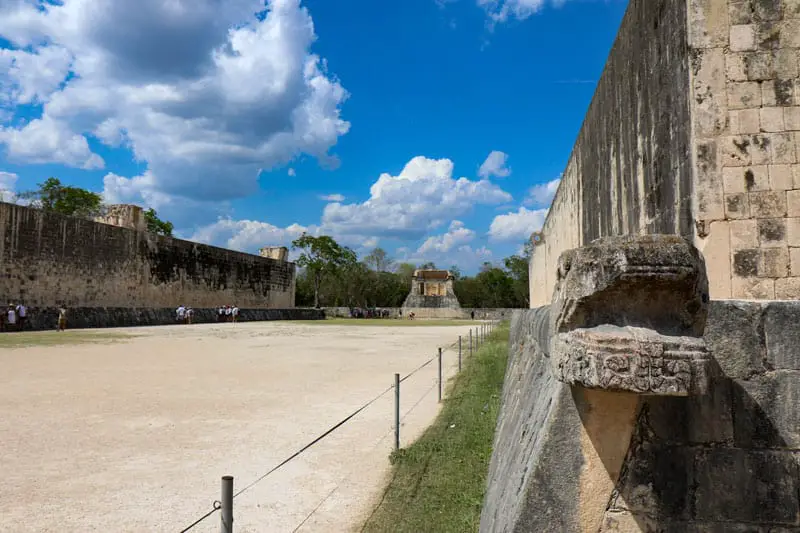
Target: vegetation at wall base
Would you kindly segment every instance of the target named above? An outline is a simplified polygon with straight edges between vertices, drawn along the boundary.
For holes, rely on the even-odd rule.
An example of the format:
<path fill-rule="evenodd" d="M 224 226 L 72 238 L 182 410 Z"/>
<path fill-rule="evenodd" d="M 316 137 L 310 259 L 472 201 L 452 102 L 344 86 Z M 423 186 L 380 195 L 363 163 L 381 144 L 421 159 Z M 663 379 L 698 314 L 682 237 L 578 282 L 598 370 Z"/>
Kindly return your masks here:
<path fill-rule="evenodd" d="M 463 533 L 478 531 L 481 511 L 508 356 L 508 323 L 502 323 L 473 356 L 464 360 L 463 371 L 455 377 L 442 409 L 435 421 L 415 443 L 392 454 L 393 471 L 391 479 L 378 506 L 363 527 L 362 531 L 370 533 L 416 533 L 425 532 L 448 533 Z"/>

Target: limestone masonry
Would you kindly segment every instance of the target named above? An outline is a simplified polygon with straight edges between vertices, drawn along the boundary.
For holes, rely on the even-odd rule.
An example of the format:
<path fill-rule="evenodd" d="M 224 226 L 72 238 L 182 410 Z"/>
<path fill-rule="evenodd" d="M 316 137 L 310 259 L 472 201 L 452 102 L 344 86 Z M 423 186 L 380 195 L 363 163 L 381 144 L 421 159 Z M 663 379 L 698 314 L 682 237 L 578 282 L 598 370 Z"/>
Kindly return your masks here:
<path fill-rule="evenodd" d="M 707 264 L 710 296 L 714 299 L 800 299 L 800 29 L 800 0 L 631 0 L 535 249 L 530 264 L 531 308 L 549 303 L 555 285 L 560 253 L 604 236 L 660 233 L 686 236 L 703 254 Z"/>
<path fill-rule="evenodd" d="M 4 302 L 25 302 L 28 306 L 45 308 L 62 305 L 72 308 L 174 308 L 181 304 L 198 308 L 214 308 L 223 304 L 238 305 L 241 309 L 293 308 L 295 295 L 295 264 L 288 262 L 219 248 L 169 237 L 155 235 L 142 231 L 144 222 L 141 209 L 134 206 L 111 206 L 104 223 L 54 214 L 7 203 L 0 203 L 0 299 Z"/>
<path fill-rule="evenodd" d="M 605 238 L 561 255 L 552 305 L 514 313 L 511 325 L 510 353 L 480 526 L 480 532 L 551 533 L 787 533 L 800 531 L 800 302 L 710 301 L 702 257 L 688 240 L 674 236 Z"/>

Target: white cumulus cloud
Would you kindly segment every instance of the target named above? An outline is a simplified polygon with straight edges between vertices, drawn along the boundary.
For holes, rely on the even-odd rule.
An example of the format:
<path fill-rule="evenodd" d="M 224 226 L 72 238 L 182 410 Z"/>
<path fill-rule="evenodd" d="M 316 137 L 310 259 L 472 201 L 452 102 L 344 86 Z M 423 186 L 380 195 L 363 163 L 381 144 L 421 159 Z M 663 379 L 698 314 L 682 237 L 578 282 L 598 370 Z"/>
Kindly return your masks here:
<path fill-rule="evenodd" d="M 448 159 L 433 160 L 422 156 L 417 156 L 407 163 L 397 177 L 384 172 L 370 188 L 370 198 L 361 203 L 344 204 L 337 202 L 329 204 L 324 208 L 321 225 L 323 230 L 338 235 L 358 235 L 417 239 L 445 223 L 471 211 L 474 206 L 482 204 L 492 205 L 512 200 L 510 195 L 487 180 L 473 181 L 463 177 L 453 178 L 453 163 Z"/>
<path fill-rule="evenodd" d="M 329 202 L 342 202 L 346 199 L 343 195 L 339 194 L 330 194 L 328 195 L 323 195 L 319 196 L 320 199 Z"/>
<path fill-rule="evenodd" d="M 500 151 L 492 151 L 484 162 L 480 167 L 478 171 L 479 177 L 487 179 L 493 177 L 508 177 L 511 173 L 511 169 L 507 167 L 508 155 Z"/>
<path fill-rule="evenodd" d="M 310 51 L 316 38 L 312 18 L 298 0 L 268 0 L 242 0 L 63 0 L 58 3 L 41 0 L 7 0 L 0 2 L 0 36 L 11 43 L 0 60 L 9 65 L 0 81 L 0 106 L 7 107 L 34 101 L 43 102 L 42 116 L 27 123 L 0 125 L 0 143 L 5 145 L 9 159 L 20 162 L 57 163 L 85 168 L 102 168 L 103 160 L 91 151 L 86 138 L 91 136 L 108 145 L 128 147 L 138 160 L 147 163 L 151 191 L 203 201 L 239 198 L 257 191 L 258 172 L 282 166 L 304 153 L 315 157 L 328 167 L 336 162 L 329 152 L 350 125 L 340 117 L 340 106 L 348 95 L 338 80 L 327 72 L 325 61 Z"/>
<path fill-rule="evenodd" d="M 497 241 L 526 240 L 532 233 L 541 229 L 547 214 L 548 209 L 529 210 L 524 207 L 520 207 L 518 211 L 496 216 L 493 220 L 490 226 L 489 233 L 490 238 Z"/>
<path fill-rule="evenodd" d="M 8 202 L 13 200 L 15 195 L 16 182 L 18 181 L 18 175 L 14 173 L 0 171 L 0 201 Z"/>
<path fill-rule="evenodd" d="M 201 228 L 188 239 L 193 241 L 220 246 L 249 253 L 257 253 L 260 248 L 267 246 L 290 246 L 292 241 L 310 229 L 295 223 L 283 228 L 262 221 L 246 220 L 234 220 L 230 218 L 221 218 L 216 222 Z"/>
<path fill-rule="evenodd" d="M 557 191 L 560 182 L 560 178 L 557 178 L 548 182 L 531 187 L 524 202 L 528 207 L 546 207 L 550 205 Z"/>
<path fill-rule="evenodd" d="M 445 253 L 470 242 L 475 238 L 475 232 L 465 227 L 462 221 L 454 220 L 450 225 L 448 232 L 444 234 L 429 237 L 417 250 L 417 254 L 422 256 L 432 252 Z"/>

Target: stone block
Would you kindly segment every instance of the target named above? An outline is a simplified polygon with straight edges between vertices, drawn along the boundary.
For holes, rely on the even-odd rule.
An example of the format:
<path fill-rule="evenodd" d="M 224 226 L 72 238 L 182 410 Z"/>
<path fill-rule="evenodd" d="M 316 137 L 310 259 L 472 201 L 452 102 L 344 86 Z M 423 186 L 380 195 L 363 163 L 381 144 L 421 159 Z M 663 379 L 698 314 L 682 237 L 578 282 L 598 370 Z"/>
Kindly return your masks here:
<path fill-rule="evenodd" d="M 800 217 L 791 217 L 786 219 L 787 237 L 787 245 L 795 247 L 800 247 Z"/>
<path fill-rule="evenodd" d="M 769 366 L 776 370 L 793 370 L 800 371 L 800 319 L 800 302 L 771 302 L 766 307 L 764 317 L 764 333 L 766 341 L 766 359 Z"/>
<path fill-rule="evenodd" d="M 784 107 L 762 107 L 760 111 L 760 125 L 761 131 L 768 132 L 782 132 L 785 130 L 784 117 Z"/>
<path fill-rule="evenodd" d="M 785 48 L 774 51 L 773 62 L 774 73 L 776 78 L 784 80 L 790 80 L 797 78 L 800 67 L 798 60 L 797 50 Z"/>
<path fill-rule="evenodd" d="M 768 51 L 760 51 L 758 52 L 749 52 L 744 54 L 744 63 L 747 79 L 751 81 L 762 81 L 772 79 L 776 77 L 774 62 L 774 57 L 772 53 Z"/>
<path fill-rule="evenodd" d="M 727 89 L 728 101 L 728 109 L 742 109 L 757 108 L 761 106 L 762 98 L 762 90 L 760 84 L 755 81 L 738 82 L 734 81 L 728 83 Z"/>
<path fill-rule="evenodd" d="M 759 109 L 744 109 L 742 110 L 734 110 L 729 112 L 729 121 L 731 134 L 755 134 L 761 132 L 760 119 L 760 114 Z"/>
<path fill-rule="evenodd" d="M 709 305 L 709 316 L 704 336 L 709 350 L 725 376 L 740 379 L 747 379 L 766 370 L 764 363 L 766 355 L 766 345 L 763 326 L 764 316 L 764 304 L 759 302 L 733 301 L 711 301 Z"/>
<path fill-rule="evenodd" d="M 800 106 L 794 106 L 790 107 L 784 107 L 784 119 L 785 125 L 787 130 L 792 131 L 796 131 L 800 130 Z"/>
<path fill-rule="evenodd" d="M 742 277 L 733 276 L 732 281 L 732 297 L 739 299 L 750 299 L 759 300 L 774 299 L 775 295 L 775 280 L 770 278 Z"/>
<path fill-rule="evenodd" d="M 759 247 L 759 234 L 757 224 L 757 220 L 753 219 L 745 219 L 743 220 L 733 220 L 729 221 L 730 235 L 730 248 L 735 251 L 745 249 L 754 249 Z"/>
<path fill-rule="evenodd" d="M 770 163 L 785 164 L 791 164 L 796 162 L 796 152 L 794 139 L 792 133 L 787 132 L 785 133 L 768 133 L 764 136 L 769 140 L 767 145 L 769 156 Z"/>
<path fill-rule="evenodd" d="M 730 242 L 731 230 L 729 221 L 714 221 L 710 223 L 708 235 L 705 239 L 698 239 L 698 244 L 708 269 L 715 272 L 715 276 L 709 280 L 709 292 L 712 299 L 731 298 L 731 247 Z"/>
<path fill-rule="evenodd" d="M 729 444 L 733 443 L 733 419 L 730 387 L 732 380 L 722 375 L 711 380 L 708 394 L 683 398 L 683 397 L 654 396 L 646 398 L 647 418 L 649 427 L 657 440 L 670 445 L 686 445 Z"/>
<path fill-rule="evenodd" d="M 751 4 L 756 20 L 761 22 L 766 21 L 777 21 L 782 19 L 782 8 L 781 4 L 782 0 L 755 0 Z"/>
<path fill-rule="evenodd" d="M 734 429 L 734 445 L 741 448 L 800 449 L 800 411 L 797 407 L 797 392 L 800 388 L 800 371 L 792 370 L 776 370 L 752 377 L 748 380 L 736 381 L 733 395 Z"/>
<path fill-rule="evenodd" d="M 798 256 L 792 258 L 793 264 L 792 269 L 792 275 L 798 277 L 790 277 L 778 279 L 775 280 L 775 298 L 779 300 L 796 300 L 800 299 L 800 273 L 800 254 L 795 254 Z M 790 255 L 793 250 L 800 251 L 800 249 L 790 249 Z"/>
<path fill-rule="evenodd" d="M 735 52 L 747 51 L 756 49 L 756 27 L 752 24 L 746 24 L 744 25 L 732 25 L 730 28 L 730 49 Z"/>
<path fill-rule="evenodd" d="M 750 212 L 751 216 L 759 218 L 773 218 L 786 216 L 787 212 L 787 192 L 781 191 L 762 191 L 758 192 L 752 192 L 748 194 L 749 198 Z"/>
<path fill-rule="evenodd" d="M 762 105 L 767 106 L 780 106 L 782 107 L 794 105 L 795 86 L 794 79 L 777 79 L 775 80 L 769 80 L 762 83 Z"/>
<path fill-rule="evenodd" d="M 791 190 L 793 187 L 793 174 L 792 165 L 784 164 L 780 165 L 769 165 L 768 169 L 770 186 L 771 190 L 776 191 Z"/>
<path fill-rule="evenodd" d="M 787 246 L 787 231 L 785 218 L 771 218 L 769 219 L 758 219 L 757 223 L 759 236 L 759 246 L 763 248 L 774 247 L 783 247 Z"/>
<path fill-rule="evenodd" d="M 688 26 L 688 39 L 690 47 L 697 49 L 720 48 L 728 45 L 729 37 L 728 9 L 726 0 L 691 0 L 687 3 L 689 20 L 702 21 Z"/>
<path fill-rule="evenodd" d="M 786 246 L 773 248 L 762 248 L 760 252 L 758 270 L 758 277 L 777 278 L 783 278 L 789 275 L 789 257 L 788 248 Z"/>
<path fill-rule="evenodd" d="M 758 249 L 741 249 L 734 252 L 732 261 L 734 275 L 741 277 L 750 277 L 758 275 L 759 259 L 760 255 Z"/>
<path fill-rule="evenodd" d="M 793 188 L 796 189 L 800 189 L 800 163 L 798 164 L 792 165 L 793 183 Z"/>
<path fill-rule="evenodd" d="M 726 55 L 726 76 L 729 81 L 748 81 L 745 59 L 746 55 L 745 53 L 730 53 Z"/>
<path fill-rule="evenodd" d="M 750 217 L 750 212 L 749 197 L 747 193 L 741 193 L 737 194 L 725 194 L 725 216 L 730 219 L 745 219 Z"/>
<path fill-rule="evenodd" d="M 789 248 L 790 258 L 790 271 L 792 276 L 800 276 L 800 248 Z"/>
<path fill-rule="evenodd" d="M 720 144 L 721 160 L 723 167 L 739 167 L 751 165 L 752 159 L 750 152 L 750 140 L 749 136 L 732 136 L 722 138 Z"/>
<path fill-rule="evenodd" d="M 781 45 L 781 26 L 780 21 L 760 21 L 756 26 L 756 44 L 759 49 L 764 50 L 778 51 Z M 766 1 L 775 1 L 773 0 L 763 0 Z"/>
<path fill-rule="evenodd" d="M 784 16 L 787 18 L 800 18 L 800 0 L 784 0 Z"/>
<path fill-rule="evenodd" d="M 800 19 L 796 18 L 783 20 L 780 29 L 781 46 L 787 48 L 793 48 L 795 49 L 800 48 Z M 746 35 L 741 35 L 741 42 L 744 43 L 746 39 Z"/>
<path fill-rule="evenodd" d="M 698 450 L 695 460 L 696 490 L 693 501 L 698 519 L 728 522 L 754 522 L 763 524 L 788 525 L 796 524 L 799 511 L 797 493 L 800 488 L 797 463 L 789 452 L 773 451 L 760 451 L 724 448 Z"/>
<path fill-rule="evenodd" d="M 745 169 L 741 175 L 747 192 L 766 191 L 771 189 L 769 177 L 768 165 L 757 165 Z"/>
<path fill-rule="evenodd" d="M 800 190 L 792 190 L 786 192 L 787 202 L 787 212 L 789 217 L 800 217 Z"/>
<path fill-rule="evenodd" d="M 729 2 L 729 20 L 731 25 L 747 25 L 754 22 L 754 11 L 751 7 L 751 0 L 733 0 Z"/>
<path fill-rule="evenodd" d="M 694 477 L 694 454 L 693 449 L 667 446 L 655 440 L 649 440 L 638 435 L 639 439 L 634 438 L 626 463 L 610 506 L 611 509 L 629 511 L 634 513 L 657 517 L 661 520 L 678 519 L 687 519 L 691 517 L 691 484 Z"/>

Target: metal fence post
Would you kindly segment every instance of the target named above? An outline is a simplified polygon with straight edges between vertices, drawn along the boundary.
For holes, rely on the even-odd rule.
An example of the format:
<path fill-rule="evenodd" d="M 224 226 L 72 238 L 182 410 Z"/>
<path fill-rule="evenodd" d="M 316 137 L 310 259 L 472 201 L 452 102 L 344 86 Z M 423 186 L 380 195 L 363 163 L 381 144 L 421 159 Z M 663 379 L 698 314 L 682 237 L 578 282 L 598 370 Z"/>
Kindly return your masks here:
<path fill-rule="evenodd" d="M 439 385 L 438 400 L 440 403 L 442 400 L 442 350 L 441 346 L 438 350 L 438 381 Z"/>
<path fill-rule="evenodd" d="M 233 533 L 233 476 L 223 476 L 221 486 L 221 533 Z"/>
<path fill-rule="evenodd" d="M 469 354 L 471 358 L 473 351 L 473 342 L 472 329 L 470 329 L 469 334 Z"/>
<path fill-rule="evenodd" d="M 459 373 L 461 372 L 462 368 L 462 338 L 463 337 L 459 336 L 458 349 L 458 369 Z"/>
<path fill-rule="evenodd" d="M 395 417 L 395 450 L 399 450 L 400 446 L 400 373 L 395 373 Z"/>

